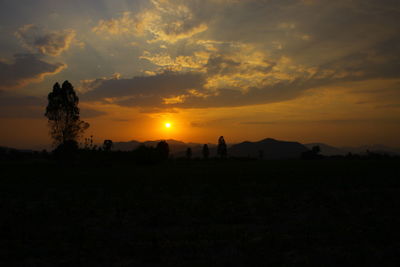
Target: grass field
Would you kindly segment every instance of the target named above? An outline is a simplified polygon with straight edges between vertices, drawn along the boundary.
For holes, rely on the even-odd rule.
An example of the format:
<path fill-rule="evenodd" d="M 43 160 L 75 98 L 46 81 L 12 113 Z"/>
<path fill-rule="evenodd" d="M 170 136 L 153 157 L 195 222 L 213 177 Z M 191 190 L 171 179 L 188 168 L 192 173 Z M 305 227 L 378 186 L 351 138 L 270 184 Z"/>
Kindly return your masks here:
<path fill-rule="evenodd" d="M 0 266 L 288 266 L 395 266 L 400 250 L 400 160 L 340 160 L 246 161 L 232 160 L 210 161 L 177 161 L 147 166 L 137 166 L 126 163 L 94 164 L 63 164 L 46 161 L 0 162 Z"/>

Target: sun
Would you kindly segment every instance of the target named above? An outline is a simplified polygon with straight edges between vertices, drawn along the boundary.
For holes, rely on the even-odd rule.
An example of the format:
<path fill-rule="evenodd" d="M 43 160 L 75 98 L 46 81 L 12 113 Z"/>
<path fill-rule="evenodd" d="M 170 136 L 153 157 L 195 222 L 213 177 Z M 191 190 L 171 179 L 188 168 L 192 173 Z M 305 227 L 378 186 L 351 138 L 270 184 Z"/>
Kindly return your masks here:
<path fill-rule="evenodd" d="M 171 126 L 171 123 L 167 122 L 166 124 L 165 122 L 165 127 L 167 128 L 171 128 L 172 124 Z"/>

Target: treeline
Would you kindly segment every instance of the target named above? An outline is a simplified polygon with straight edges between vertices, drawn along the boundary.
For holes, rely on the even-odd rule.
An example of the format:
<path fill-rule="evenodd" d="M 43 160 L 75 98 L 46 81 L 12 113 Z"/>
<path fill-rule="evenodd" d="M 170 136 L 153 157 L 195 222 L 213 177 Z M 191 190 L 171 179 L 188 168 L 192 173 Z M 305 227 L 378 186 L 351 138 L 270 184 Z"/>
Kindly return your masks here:
<path fill-rule="evenodd" d="M 193 157 L 192 148 L 188 147 L 185 154 L 178 157 L 171 152 L 167 141 L 161 141 L 155 146 L 147 146 L 143 144 L 130 151 L 119 151 L 113 150 L 113 142 L 110 140 L 105 140 L 103 145 L 99 146 L 87 143 L 82 146 L 77 146 L 72 141 L 68 146 L 68 142 L 60 145 L 51 152 L 44 150 L 40 151 L 22 150 L 0 147 L 0 161 L 38 160 L 68 162 L 77 162 L 99 164 L 106 164 L 116 162 L 127 164 L 148 165 L 156 164 L 164 162 L 191 161 L 234 160 L 245 161 L 264 160 L 262 153 L 257 157 L 233 157 L 228 155 L 228 152 L 225 141 L 219 143 L 215 154 L 210 154 L 210 150 L 207 144 L 204 144 L 201 157 Z M 400 159 L 400 156 L 370 151 L 367 150 L 364 154 L 349 153 L 346 155 L 341 155 L 325 156 L 320 154 L 320 149 L 315 147 L 310 150 L 303 153 L 297 160 L 377 160 Z"/>

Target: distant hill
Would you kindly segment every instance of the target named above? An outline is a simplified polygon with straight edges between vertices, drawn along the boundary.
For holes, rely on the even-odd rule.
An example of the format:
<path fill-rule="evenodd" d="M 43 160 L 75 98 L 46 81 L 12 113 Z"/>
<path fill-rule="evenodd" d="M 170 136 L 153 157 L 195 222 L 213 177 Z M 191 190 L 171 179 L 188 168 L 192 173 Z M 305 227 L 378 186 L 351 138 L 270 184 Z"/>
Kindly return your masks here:
<path fill-rule="evenodd" d="M 289 142 L 267 138 L 257 142 L 252 142 L 248 141 L 237 144 L 228 144 L 228 156 L 239 157 L 253 157 L 258 158 L 260 151 L 263 151 L 264 159 L 298 158 L 303 152 L 308 150 L 315 146 L 319 146 L 321 150 L 321 154 L 325 156 L 344 155 L 349 153 L 365 155 L 367 151 L 383 154 L 396 155 L 400 155 L 400 149 L 393 148 L 382 145 L 368 145 L 356 147 L 336 147 L 323 143 L 311 143 L 303 144 L 296 142 Z M 202 149 L 204 144 L 196 143 L 187 143 L 176 140 L 171 139 L 166 140 L 169 145 L 171 154 L 176 157 L 184 157 L 189 146 L 192 150 L 192 157 L 202 157 Z M 154 147 L 162 140 L 156 140 L 141 142 L 134 140 L 130 141 L 124 142 L 114 142 L 113 147 L 113 151 L 132 151 L 142 144 Z M 10 148 L 4 146 L 0 146 L 0 153 L 8 153 L 11 151 L 30 152 L 35 151 L 41 151 L 45 146 L 38 146 L 31 150 Z M 211 158 L 217 156 L 217 145 L 208 143 Z M 53 149 L 51 146 L 47 146 L 49 152 Z M 100 146 L 103 144 L 96 144 Z"/>
<path fill-rule="evenodd" d="M 383 145 L 368 145 L 356 147 L 336 147 L 332 146 L 322 143 L 310 143 L 308 144 L 303 144 L 309 149 L 310 149 L 314 146 L 319 146 L 321 150 L 321 154 L 326 156 L 341 155 L 345 155 L 349 153 L 358 154 L 363 155 L 367 153 L 367 151 L 383 154 L 396 155 L 400 155 L 400 149 L 391 148 Z"/>
<path fill-rule="evenodd" d="M 228 151 L 228 156 L 245 157 L 259 157 L 260 151 L 263 151 L 264 159 L 278 159 L 295 158 L 299 158 L 303 152 L 309 150 L 305 146 L 297 142 L 293 142 L 281 141 L 269 138 L 256 142 L 251 142 L 247 141 L 242 143 L 231 146 Z"/>
<path fill-rule="evenodd" d="M 170 139 L 165 141 L 168 143 L 170 149 L 170 153 L 176 157 L 183 157 L 186 155 L 186 151 L 189 146 L 192 150 L 192 157 L 202 157 L 202 149 L 204 144 L 194 143 L 186 143 L 176 140 Z M 142 144 L 152 147 L 156 147 L 161 140 L 151 140 L 153 141 L 137 142 L 139 141 L 119 142 L 115 142 L 113 148 L 114 151 L 130 151 L 135 149 Z M 210 151 L 210 156 L 216 156 L 216 144 L 208 144 Z"/>
<path fill-rule="evenodd" d="M 188 149 L 188 144 L 184 143 L 184 142 L 171 139 L 167 140 L 164 140 L 168 143 L 170 151 L 173 153 L 176 153 L 180 151 L 186 151 L 187 147 Z M 153 141 L 149 141 L 143 142 L 144 145 L 149 146 L 156 147 L 157 145 L 161 140 L 157 140 Z"/>

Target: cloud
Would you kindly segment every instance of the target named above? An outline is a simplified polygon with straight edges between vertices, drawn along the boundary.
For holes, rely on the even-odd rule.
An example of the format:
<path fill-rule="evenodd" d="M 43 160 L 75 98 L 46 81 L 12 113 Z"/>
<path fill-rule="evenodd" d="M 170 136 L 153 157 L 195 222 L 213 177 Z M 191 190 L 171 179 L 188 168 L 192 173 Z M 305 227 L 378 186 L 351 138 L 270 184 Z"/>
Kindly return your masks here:
<path fill-rule="evenodd" d="M 26 48 L 33 52 L 41 53 L 41 54 L 53 56 L 58 56 L 69 49 L 72 43 L 76 42 L 76 31 L 72 29 L 67 29 L 59 31 L 53 31 L 47 32 L 40 28 L 34 25 L 30 24 L 29 25 L 25 25 L 19 29 L 15 34 L 17 37 Z"/>
<path fill-rule="evenodd" d="M 204 32 L 208 29 L 207 23 L 200 18 L 196 16 L 187 3 L 181 1 L 165 0 L 151 0 L 151 7 L 136 14 L 129 12 L 123 12 L 120 17 L 107 20 L 100 20 L 96 26 L 92 28 L 92 31 L 98 34 L 115 36 L 126 35 L 133 35 L 140 36 L 146 34 L 149 36 L 148 42 L 152 42 L 163 41 L 169 43 L 174 43 L 180 40 L 189 38 L 197 34 Z"/>
<path fill-rule="evenodd" d="M 84 94 L 95 89 L 101 85 L 102 85 L 102 83 L 108 80 L 116 80 L 120 79 L 121 75 L 120 73 L 114 73 L 112 77 L 103 77 L 95 79 L 88 79 L 80 81 L 80 84 L 78 88 L 77 87 L 77 91 L 83 94 Z"/>
<path fill-rule="evenodd" d="M 96 87 L 85 95 L 85 99 L 92 100 L 108 100 L 117 105 L 135 107 L 151 107 L 159 109 L 184 108 L 203 108 L 234 107 L 272 103 L 290 100 L 303 95 L 305 91 L 320 87 L 353 81 L 358 81 L 380 76 L 380 72 L 361 72 L 344 68 L 337 70 L 328 65 L 324 68 L 318 68 L 310 69 L 294 65 L 287 58 L 273 64 L 269 63 L 262 67 L 256 64 L 241 68 L 242 62 L 233 62 L 219 58 L 217 59 L 211 57 L 206 66 L 207 72 L 194 71 L 190 72 L 164 72 L 149 76 L 118 80 L 114 79 L 92 81 Z M 249 73 L 253 73 L 256 67 L 261 67 L 259 82 L 244 89 L 239 83 L 230 82 L 241 76 L 246 78 L 246 68 L 250 69 Z M 216 77 L 223 77 L 228 81 L 210 88 L 209 81 L 214 81 Z M 291 71 L 290 75 L 285 73 Z"/>
<path fill-rule="evenodd" d="M 400 77 L 400 44 L 396 26 L 399 22 L 399 4 L 392 3 L 396 8 L 389 10 L 375 0 L 359 1 L 347 1 L 305 0 L 299 1 L 257 0 L 235 1 L 223 0 L 191 1 L 169 0 L 152 0 L 149 8 L 145 9 L 136 14 L 126 12 L 119 18 L 98 25 L 107 25 L 102 33 L 135 35 L 144 37 L 144 52 L 138 57 L 148 64 L 143 72 L 152 76 L 116 80 L 112 79 L 99 79 L 89 83 L 92 91 L 87 96 L 93 99 L 108 101 L 123 106 L 131 106 L 149 109 L 200 108 L 244 106 L 286 101 L 303 95 L 306 90 L 358 81 L 367 81 L 373 79 L 396 79 Z M 169 75 L 179 77 L 200 76 L 202 81 L 194 84 L 190 88 L 174 85 L 170 79 L 156 82 Z M 154 44 L 158 41 L 165 41 L 161 44 Z M 321 16 L 309 16 L 316 13 Z"/>
<path fill-rule="evenodd" d="M 17 88 L 22 87 L 30 83 L 39 82 L 43 80 L 45 76 L 57 74 L 58 73 L 67 67 L 67 65 L 60 63 L 49 63 L 44 61 L 37 56 L 33 54 L 18 54 L 14 56 L 14 62 L 10 63 L 4 61 L 0 61 L 0 78 L 1 82 L 0 86 L 0 90 L 4 90 Z"/>
<path fill-rule="evenodd" d="M 163 102 L 162 96 L 173 96 L 177 93 L 195 88 L 202 87 L 205 81 L 203 75 L 199 73 L 180 73 L 169 71 L 164 71 L 164 72 L 151 76 L 146 76 L 136 77 L 129 79 L 115 79 L 115 78 L 99 80 L 94 80 L 93 84 L 98 86 L 92 90 L 83 95 L 84 99 L 93 101 L 106 100 L 126 106 L 146 106 L 157 105 Z M 87 86 L 91 86 L 89 83 Z"/>
<path fill-rule="evenodd" d="M 181 55 L 173 57 L 169 54 L 165 52 L 153 54 L 148 51 L 144 51 L 143 55 L 139 58 L 147 60 L 155 65 L 160 67 L 166 69 L 178 71 L 202 70 L 207 63 L 210 56 L 210 53 L 200 51 L 196 52 L 192 55 Z"/>
<path fill-rule="evenodd" d="M 144 26 L 146 22 L 145 18 L 141 18 L 140 16 L 134 16 L 129 12 L 125 12 L 118 18 L 114 18 L 107 20 L 99 20 L 98 25 L 92 28 L 92 31 L 98 34 L 121 35 L 126 34 L 130 35 L 131 34 L 142 34 L 144 30 Z"/>

